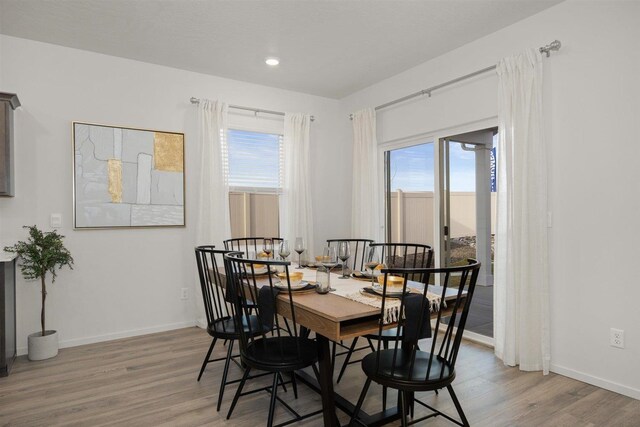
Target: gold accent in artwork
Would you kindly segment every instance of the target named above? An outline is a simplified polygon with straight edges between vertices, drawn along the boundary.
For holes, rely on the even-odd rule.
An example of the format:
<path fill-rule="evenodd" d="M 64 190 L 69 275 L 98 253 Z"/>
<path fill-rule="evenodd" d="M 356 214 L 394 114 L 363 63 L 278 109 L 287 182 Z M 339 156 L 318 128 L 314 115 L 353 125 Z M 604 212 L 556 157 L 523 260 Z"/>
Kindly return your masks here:
<path fill-rule="evenodd" d="M 122 161 L 118 159 L 108 159 L 108 190 L 111 197 L 111 203 L 122 203 Z"/>
<path fill-rule="evenodd" d="M 154 132 L 154 170 L 173 172 L 183 172 L 183 135 L 177 134 L 158 132 Z"/>

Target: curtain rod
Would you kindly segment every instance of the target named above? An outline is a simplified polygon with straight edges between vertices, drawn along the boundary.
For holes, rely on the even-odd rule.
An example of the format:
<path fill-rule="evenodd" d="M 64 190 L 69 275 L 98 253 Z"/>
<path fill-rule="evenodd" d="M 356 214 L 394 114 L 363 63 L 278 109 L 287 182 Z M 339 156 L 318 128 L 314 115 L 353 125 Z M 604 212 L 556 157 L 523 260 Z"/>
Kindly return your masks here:
<path fill-rule="evenodd" d="M 459 82 L 485 73 L 496 69 L 496 65 L 494 65 L 474 72 L 428 88 L 380 105 L 375 107 L 376 112 L 377 111 L 422 95 L 428 95 L 430 98 L 432 92 Z M 561 43 L 559 40 L 555 40 L 549 44 L 539 48 L 539 52 L 546 54 L 546 58 L 550 56 L 551 51 L 558 51 L 561 47 Z M 349 114 L 349 119 L 353 120 L 353 114 Z"/>
<path fill-rule="evenodd" d="M 229 105 L 229 109 L 230 108 L 247 111 L 251 111 L 257 114 L 258 113 L 272 114 L 275 115 L 283 116 L 286 114 L 283 112 L 255 108 L 233 105 Z M 191 96 L 190 101 L 193 104 L 200 104 L 200 99 Z M 310 116 L 310 121 L 315 121 L 315 116 Z"/>

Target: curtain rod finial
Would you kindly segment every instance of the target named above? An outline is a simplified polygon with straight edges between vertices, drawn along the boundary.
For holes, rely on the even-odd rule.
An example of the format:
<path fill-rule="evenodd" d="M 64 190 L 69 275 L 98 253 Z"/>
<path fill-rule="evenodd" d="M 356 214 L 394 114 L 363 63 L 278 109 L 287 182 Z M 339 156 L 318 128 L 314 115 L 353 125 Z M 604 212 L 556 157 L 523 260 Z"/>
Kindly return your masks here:
<path fill-rule="evenodd" d="M 540 48 L 539 49 L 540 53 L 545 53 L 547 57 L 549 57 L 552 50 L 553 51 L 559 51 L 562 45 L 560 41 L 558 40 L 554 40 L 554 41 L 547 45 Z"/>

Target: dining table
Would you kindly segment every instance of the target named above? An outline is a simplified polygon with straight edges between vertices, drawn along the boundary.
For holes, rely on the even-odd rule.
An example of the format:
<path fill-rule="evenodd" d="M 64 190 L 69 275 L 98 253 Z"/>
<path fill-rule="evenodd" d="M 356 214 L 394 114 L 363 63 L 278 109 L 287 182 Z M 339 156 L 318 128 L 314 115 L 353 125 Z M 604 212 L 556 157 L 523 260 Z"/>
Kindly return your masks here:
<path fill-rule="evenodd" d="M 295 371 L 296 378 L 321 395 L 324 427 L 335 427 L 339 425 L 336 408 L 350 415 L 355 412 L 355 404 L 334 391 L 333 382 L 333 363 L 330 348 L 330 342 L 338 342 L 370 334 L 378 334 L 381 310 L 375 306 L 356 301 L 345 296 L 344 289 L 358 289 L 371 285 L 368 281 L 351 277 L 344 280 L 338 280 L 339 274 L 331 272 L 331 286 L 336 290 L 325 294 L 314 292 L 292 292 L 292 298 L 295 309 L 295 321 L 302 327 L 315 333 L 318 351 L 318 361 L 319 381 L 313 376 L 304 371 Z M 360 410 L 358 414 L 359 420 L 369 426 L 380 426 L 401 418 L 400 405 L 399 401 L 395 406 L 373 414 Z M 276 313 L 287 319 L 292 319 L 288 293 L 280 292 L 276 299 Z M 315 268 L 303 268 L 298 270 L 291 266 L 289 271 L 302 271 L 304 281 L 315 282 L 317 272 Z M 457 289 L 446 289 L 445 302 L 457 297 Z M 442 287 L 429 285 L 429 290 L 436 294 L 442 294 Z M 258 286 L 268 284 L 268 277 L 264 276 L 258 281 Z M 408 286 L 420 287 L 425 285 L 409 282 Z M 393 328 L 396 324 L 387 324 L 384 328 Z"/>

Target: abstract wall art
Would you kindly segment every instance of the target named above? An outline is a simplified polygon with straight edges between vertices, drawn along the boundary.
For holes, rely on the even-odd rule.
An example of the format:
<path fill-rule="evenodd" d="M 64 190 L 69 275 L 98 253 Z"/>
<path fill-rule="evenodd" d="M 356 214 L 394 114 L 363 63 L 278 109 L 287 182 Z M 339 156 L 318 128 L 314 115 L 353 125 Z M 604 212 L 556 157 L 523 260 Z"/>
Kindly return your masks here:
<path fill-rule="evenodd" d="M 73 122 L 74 173 L 74 225 L 75 229 L 92 228 L 185 226 L 184 179 L 184 134 L 177 133 Z"/>

